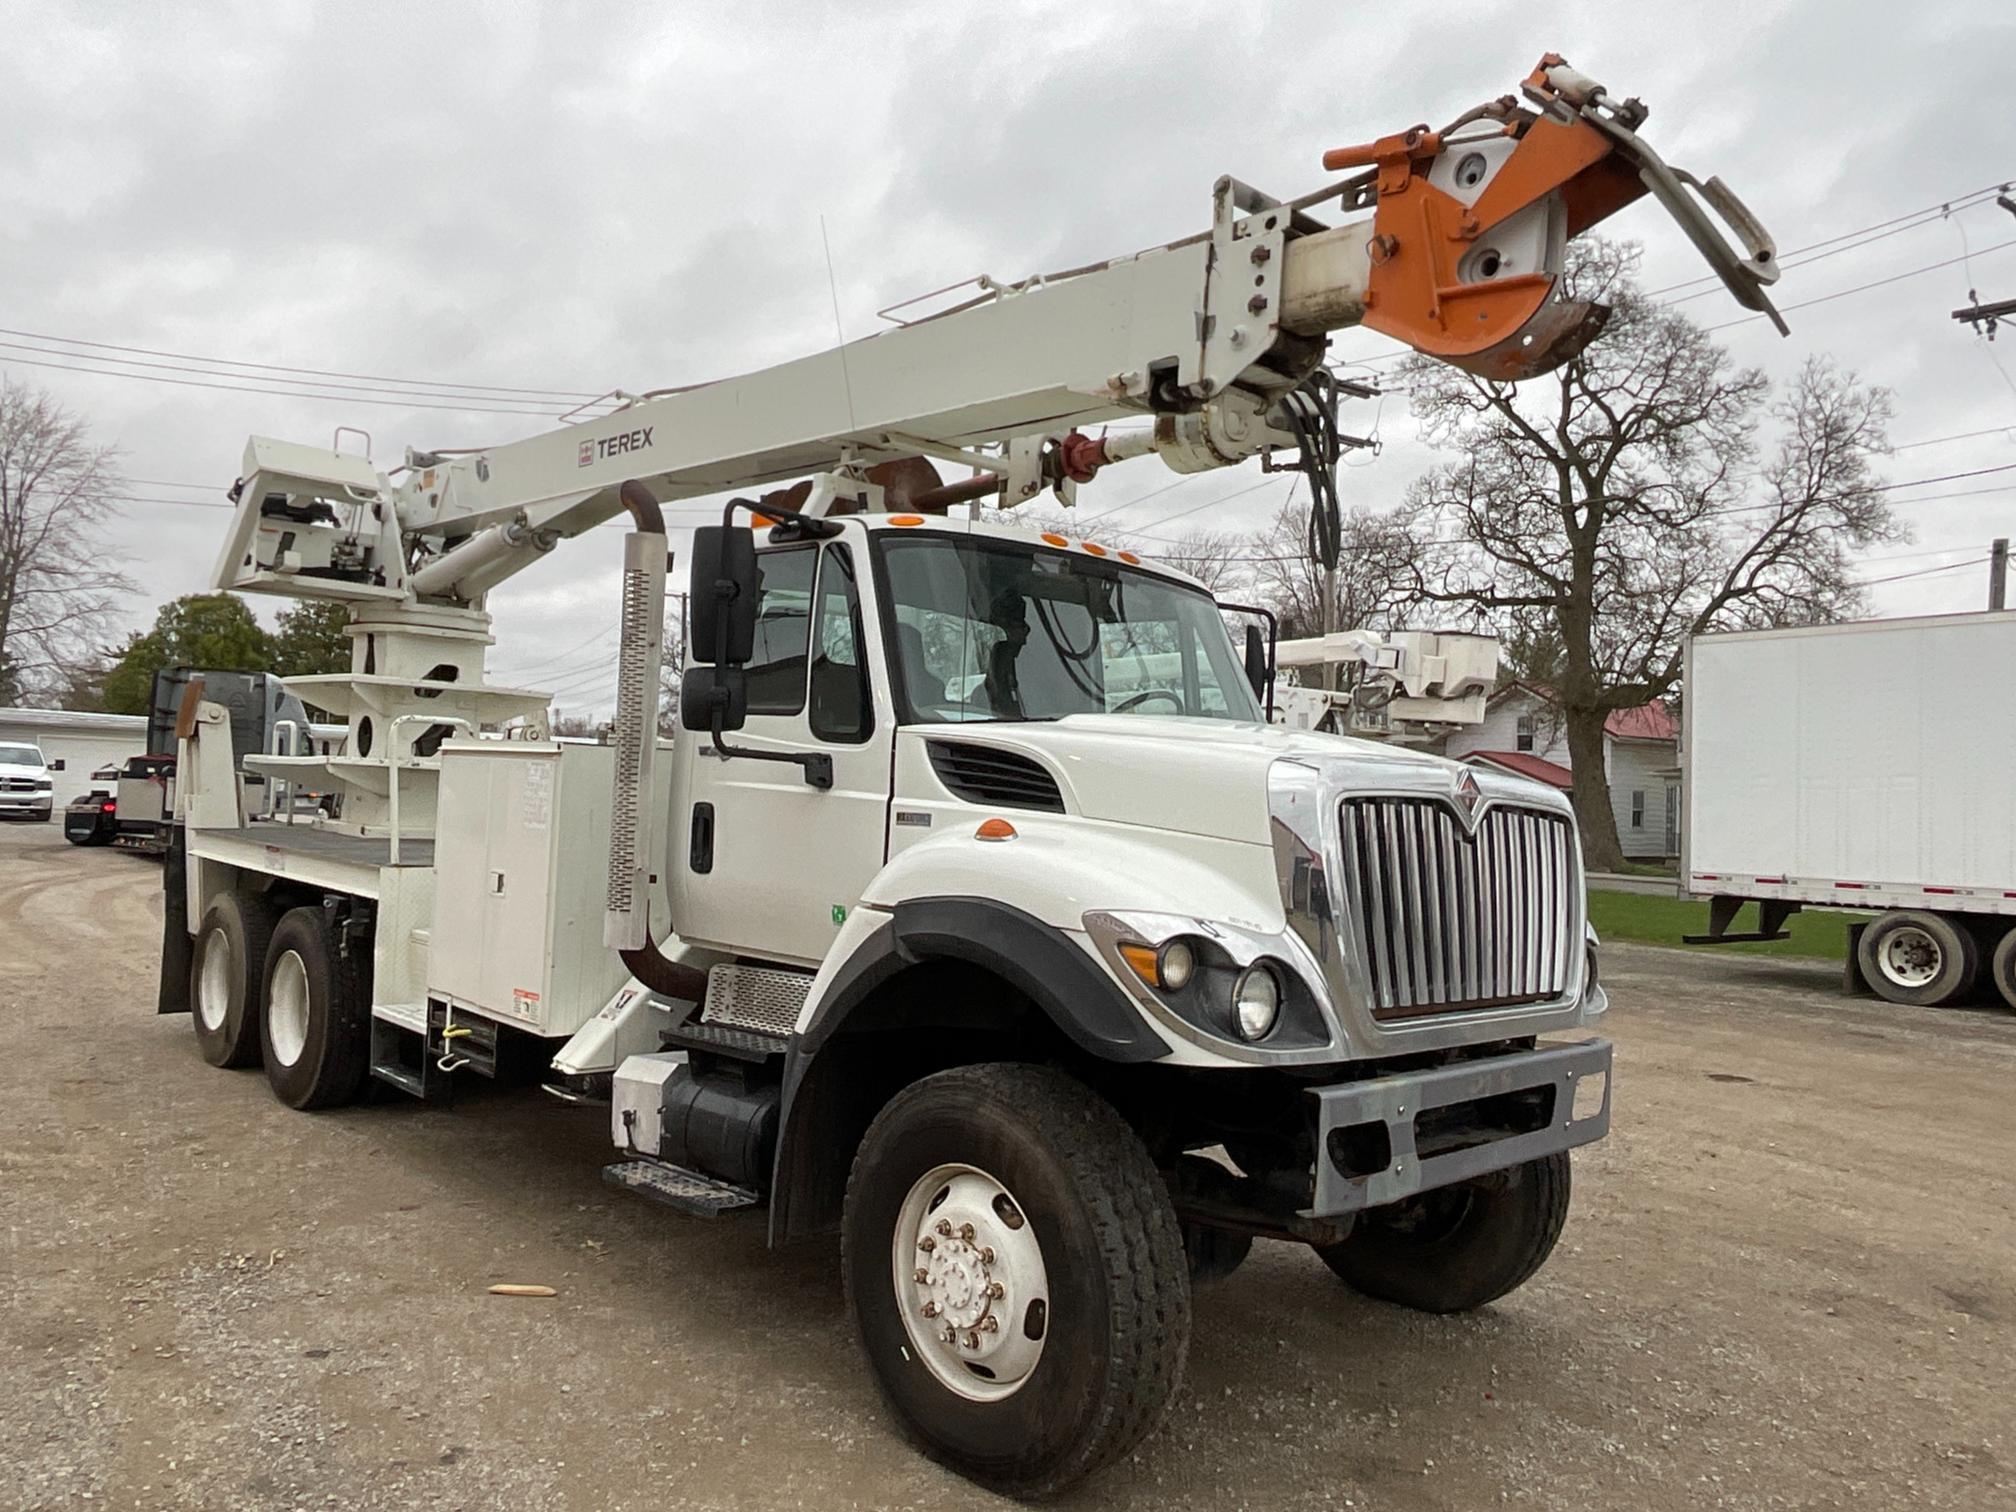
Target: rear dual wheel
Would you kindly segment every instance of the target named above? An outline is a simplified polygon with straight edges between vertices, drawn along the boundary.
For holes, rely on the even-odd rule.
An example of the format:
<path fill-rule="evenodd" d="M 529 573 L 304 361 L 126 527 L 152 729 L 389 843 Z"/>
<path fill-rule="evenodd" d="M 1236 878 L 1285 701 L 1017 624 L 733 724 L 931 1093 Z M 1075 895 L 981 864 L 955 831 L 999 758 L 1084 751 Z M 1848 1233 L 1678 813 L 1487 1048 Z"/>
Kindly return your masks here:
<path fill-rule="evenodd" d="M 1994 985 L 2005 1002 L 2012 1008 L 2016 1008 L 2016 926 L 2004 933 L 1994 950 L 1991 963 L 1991 977 Z"/>
<path fill-rule="evenodd" d="M 1980 949 L 1971 931 L 1963 924 L 1941 914 L 1917 910 L 1891 910 L 1864 928 L 1856 948 L 1858 966 L 1870 987 L 1886 1001 L 1909 1006 L 1941 1006 L 1957 1001 L 1972 989 L 1979 969 Z"/>
<path fill-rule="evenodd" d="M 263 896 L 223 892 L 205 910 L 191 955 L 188 995 L 199 1051 L 209 1064 L 224 1068 L 243 1068 L 259 1063 L 261 1006 L 268 944 L 278 914 Z"/>
<path fill-rule="evenodd" d="M 289 910 L 273 929 L 265 960 L 264 1013 L 260 1017 L 262 1053 L 270 1086 L 281 1101 L 301 1111 L 330 1107 L 355 1100 L 368 1071 L 370 990 L 368 966 L 359 950 L 344 951 L 329 911 L 316 905 Z"/>

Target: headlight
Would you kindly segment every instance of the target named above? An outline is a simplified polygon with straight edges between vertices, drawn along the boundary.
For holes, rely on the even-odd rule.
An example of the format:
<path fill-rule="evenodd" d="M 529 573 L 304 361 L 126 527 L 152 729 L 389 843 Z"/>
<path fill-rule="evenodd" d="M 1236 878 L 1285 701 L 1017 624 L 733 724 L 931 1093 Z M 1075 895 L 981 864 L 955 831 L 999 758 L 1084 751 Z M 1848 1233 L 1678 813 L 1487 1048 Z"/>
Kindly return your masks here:
<path fill-rule="evenodd" d="M 1240 1036 L 1250 1042 L 1265 1038 L 1274 1028 L 1279 1017 L 1280 999 L 1279 984 L 1272 970 L 1264 964 L 1255 964 L 1242 972 L 1234 987 L 1234 1022 Z"/>
<path fill-rule="evenodd" d="M 1195 966 L 1195 954 L 1191 945 L 1183 938 L 1167 941 L 1158 952 L 1156 964 L 1160 985 L 1169 991 L 1180 992 L 1187 986 L 1193 977 Z"/>

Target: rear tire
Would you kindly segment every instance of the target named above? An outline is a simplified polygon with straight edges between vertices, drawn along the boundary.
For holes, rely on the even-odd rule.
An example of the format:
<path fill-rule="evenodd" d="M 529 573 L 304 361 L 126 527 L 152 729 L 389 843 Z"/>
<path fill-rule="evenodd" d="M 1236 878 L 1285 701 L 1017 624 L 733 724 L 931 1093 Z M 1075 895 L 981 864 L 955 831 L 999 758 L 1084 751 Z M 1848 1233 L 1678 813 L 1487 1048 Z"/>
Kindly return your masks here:
<path fill-rule="evenodd" d="M 1342 1280 L 1366 1296 L 1438 1315 L 1475 1309 L 1508 1294 L 1532 1277 L 1550 1256 L 1565 1223 L 1572 1188 L 1568 1153 L 1558 1152 L 1541 1159 L 1359 1214 L 1349 1238 L 1315 1251 Z"/>
<path fill-rule="evenodd" d="M 1017 1498 L 1052 1495 L 1129 1452 L 1154 1429 L 1180 1381 L 1190 1332 L 1191 1295 L 1182 1237 L 1162 1178 L 1141 1141 L 1111 1105 L 1062 1071 L 997 1063 L 953 1069 L 920 1080 L 891 1099 L 864 1136 L 849 1181 L 843 1221 L 843 1271 L 849 1306 L 884 1399 L 923 1452 L 984 1486 Z"/>
<path fill-rule="evenodd" d="M 2007 1005 L 2016 1009 L 2016 927 L 2011 927 L 2002 937 L 1994 949 L 1991 962 L 1991 977 L 1995 987 Z"/>
<path fill-rule="evenodd" d="M 1916 910 L 1889 910 L 1863 930 L 1857 948 L 1857 963 L 1865 980 L 1879 996 L 1893 1003 L 1911 1006 L 1945 1006 L 1969 993 L 1978 973 L 1980 950 L 1971 930 L 1940 914 Z"/>
<path fill-rule="evenodd" d="M 274 929 L 266 954 L 264 978 L 266 1011 L 261 1015 L 261 1046 L 269 1083 L 280 1101 L 302 1111 L 338 1106 L 356 1099 L 368 1071 L 370 994 L 368 969 L 360 970 L 357 953 L 342 955 L 327 909 L 306 905 L 287 912 Z"/>
<path fill-rule="evenodd" d="M 268 942 L 275 923 L 275 912 L 262 896 L 225 892 L 206 908 L 190 957 L 188 999 L 200 1053 L 209 1064 L 223 1068 L 244 1068 L 259 1063 L 264 971 Z"/>

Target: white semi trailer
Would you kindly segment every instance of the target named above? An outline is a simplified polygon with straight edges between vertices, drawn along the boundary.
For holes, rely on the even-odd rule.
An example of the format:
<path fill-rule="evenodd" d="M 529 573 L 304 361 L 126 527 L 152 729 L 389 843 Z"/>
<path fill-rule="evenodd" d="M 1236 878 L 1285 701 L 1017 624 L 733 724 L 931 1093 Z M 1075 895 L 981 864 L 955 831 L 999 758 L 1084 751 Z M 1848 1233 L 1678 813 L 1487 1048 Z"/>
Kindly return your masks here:
<path fill-rule="evenodd" d="M 2016 673 L 2016 613 L 2001 611 L 1697 636 L 1688 645 L 1685 671 L 1682 877 L 1688 891 L 1711 902 L 1710 939 L 1782 937 L 1783 920 L 1806 906 L 1878 910 L 1875 921 L 1851 928 L 1850 981 L 1895 1003 L 1927 1006 L 1961 1001 L 1987 978 L 2004 1001 L 2016 1008 L 2016 710 L 2001 679 Z M 1757 929 L 1732 933 L 1740 907 L 1758 903 Z"/>
<path fill-rule="evenodd" d="M 1436 357 L 1506 380 L 1570 359 L 1600 328 L 1603 311 L 1557 297 L 1565 241 L 1648 190 L 1670 207 L 1743 303 L 1767 311 L 1772 249 L 1719 183 L 1699 190 L 1745 241 L 1734 250 L 1635 132 L 1645 113 L 1549 56 L 1524 89 L 1458 119 L 1325 157 L 1351 176 L 1287 203 L 1223 178 L 1200 236 L 975 297 L 841 350 L 698 388 L 624 399 L 616 412 L 487 451 L 415 453 L 389 472 L 353 453 L 253 439 L 216 586 L 342 601 L 351 608 L 352 670 L 290 684 L 349 728 L 337 754 L 249 758 L 270 776 L 341 796 L 332 813 L 248 815 L 220 705 L 184 700 L 160 1008 L 191 1012 L 207 1060 L 263 1068 L 293 1108 L 342 1104 L 371 1076 L 422 1097 L 533 1063 L 557 1096 L 602 1109 L 620 1154 L 608 1179 L 686 1214 L 765 1207 L 773 1241 L 838 1229 L 849 1304 L 874 1376 L 917 1442 L 976 1481 L 1021 1495 L 1054 1492 L 1127 1451 L 1152 1428 L 1182 1374 L 1194 1278 L 1229 1270 L 1257 1236 L 1306 1243 L 1360 1292 L 1429 1311 L 1476 1307 L 1519 1285 L 1545 1261 L 1566 1219 L 1570 1151 L 1607 1131 L 1609 1055 L 1572 815 L 1555 792 L 1397 748 L 1267 725 L 1268 637 L 1234 646 L 1219 607 L 1195 580 L 1074 534 L 1014 529 L 1006 511 L 1147 454 L 1190 473 L 1277 451 L 1325 483 L 1339 448 L 1323 363 L 1328 330 L 1366 322 Z M 627 513 L 616 733 L 606 746 L 548 741 L 548 694 L 488 682 L 486 594 L 562 540 Z M 1364 636 L 1350 642 L 1367 711 L 1467 718 L 1492 670 L 1473 641 Z M 667 562 L 663 503 L 748 489 L 695 538 L 680 732 L 655 733 Z"/>

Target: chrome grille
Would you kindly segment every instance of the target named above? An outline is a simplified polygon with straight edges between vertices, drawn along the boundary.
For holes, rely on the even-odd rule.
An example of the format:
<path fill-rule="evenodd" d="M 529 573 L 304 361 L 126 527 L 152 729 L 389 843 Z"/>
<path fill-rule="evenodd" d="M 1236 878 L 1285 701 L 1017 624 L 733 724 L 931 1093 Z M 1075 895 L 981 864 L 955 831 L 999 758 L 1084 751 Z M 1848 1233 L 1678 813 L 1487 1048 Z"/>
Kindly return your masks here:
<path fill-rule="evenodd" d="M 1384 797 L 1346 800 L 1341 806 L 1342 880 L 1351 932 L 1366 973 L 1374 1018 L 1387 1019 L 1551 1000 L 1567 992 L 1582 922 L 1572 826 L 1559 814 L 1499 805 L 1483 811 L 1472 834 L 1447 804 L 1436 800 Z"/>

